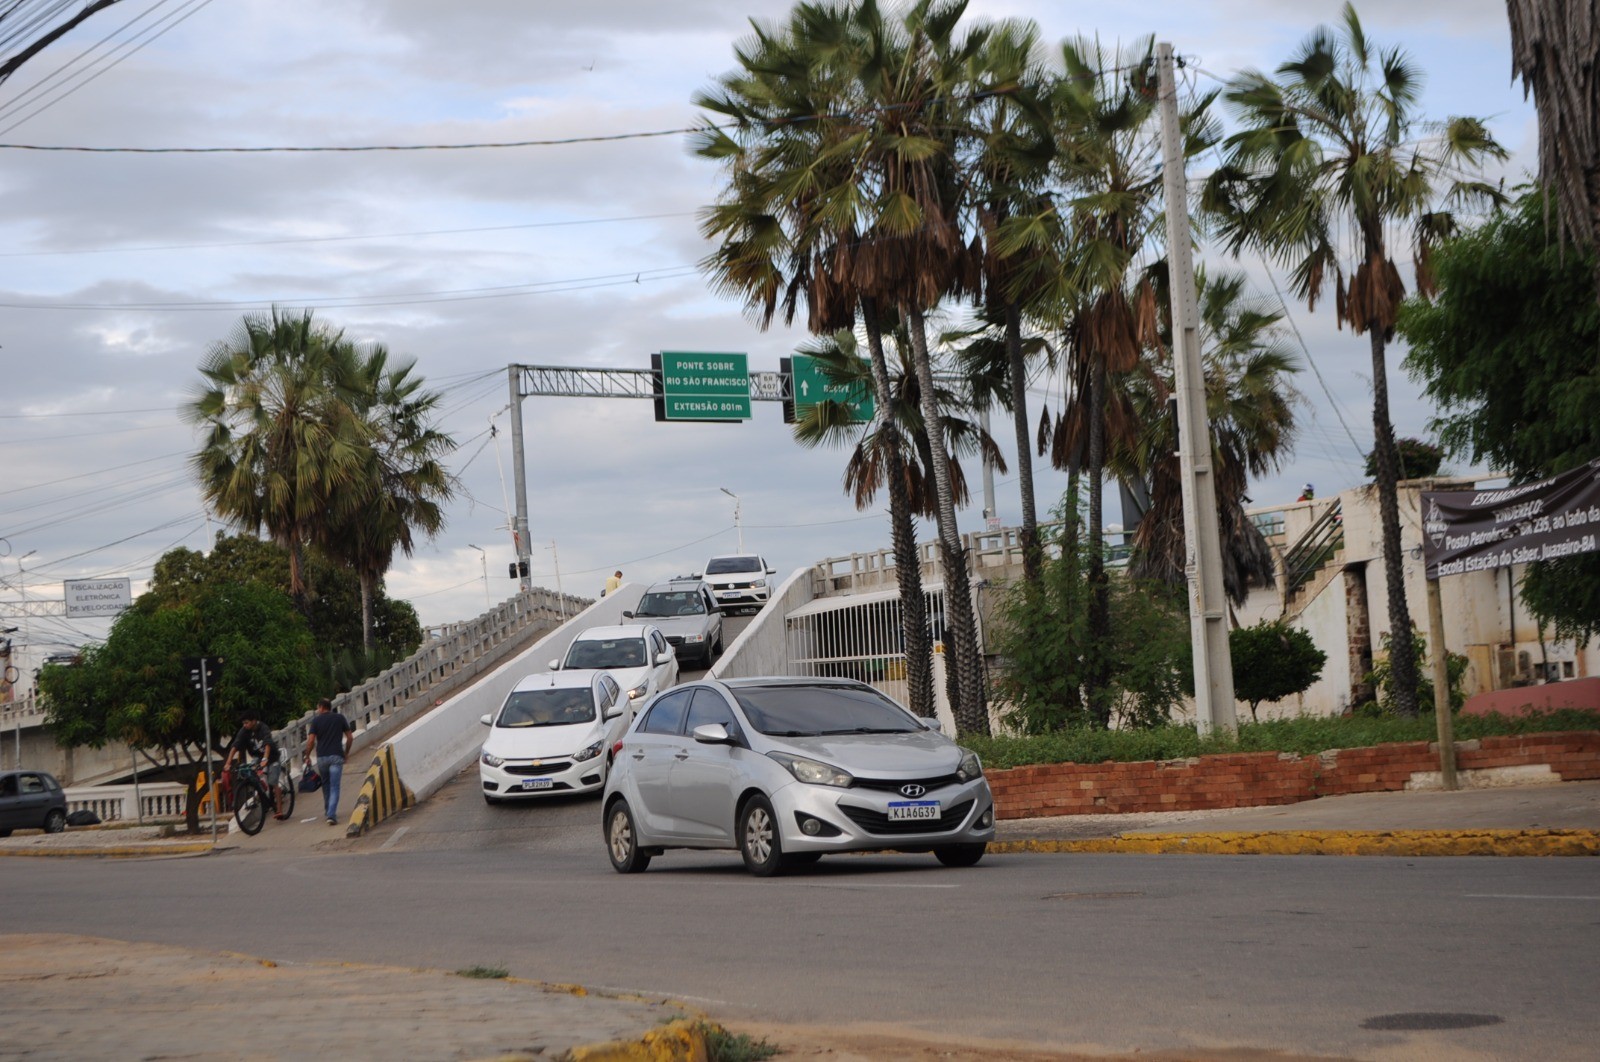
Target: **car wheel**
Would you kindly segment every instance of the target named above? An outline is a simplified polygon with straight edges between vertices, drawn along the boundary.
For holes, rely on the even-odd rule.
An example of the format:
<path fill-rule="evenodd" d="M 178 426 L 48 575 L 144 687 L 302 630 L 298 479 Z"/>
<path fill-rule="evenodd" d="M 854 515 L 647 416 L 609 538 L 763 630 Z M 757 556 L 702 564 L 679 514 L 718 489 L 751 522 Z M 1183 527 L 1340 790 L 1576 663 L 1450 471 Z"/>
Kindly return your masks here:
<path fill-rule="evenodd" d="M 47 812 L 43 824 L 44 833 L 62 833 L 66 825 L 66 813 L 59 808 L 52 808 Z"/>
<path fill-rule="evenodd" d="M 607 813 L 605 830 L 608 855 L 615 870 L 622 874 L 638 873 L 646 870 L 652 857 L 641 849 L 630 808 L 625 800 L 619 799 L 612 804 Z"/>
<path fill-rule="evenodd" d="M 714 644 L 711 650 L 711 656 L 714 657 L 720 656 L 724 650 L 723 634 L 719 627 Z"/>
<path fill-rule="evenodd" d="M 10 837 L 12 830 L 8 828 L 4 829 L 0 829 L 0 838 Z"/>
<path fill-rule="evenodd" d="M 764 796 L 752 796 L 741 809 L 738 822 L 739 848 L 747 869 L 756 876 L 769 877 L 782 873 L 784 861 L 777 822 L 769 801 Z"/>
<path fill-rule="evenodd" d="M 939 862 L 948 867 L 970 867 L 976 865 L 986 853 L 987 843 L 969 843 L 941 846 L 934 849 L 934 853 Z"/>

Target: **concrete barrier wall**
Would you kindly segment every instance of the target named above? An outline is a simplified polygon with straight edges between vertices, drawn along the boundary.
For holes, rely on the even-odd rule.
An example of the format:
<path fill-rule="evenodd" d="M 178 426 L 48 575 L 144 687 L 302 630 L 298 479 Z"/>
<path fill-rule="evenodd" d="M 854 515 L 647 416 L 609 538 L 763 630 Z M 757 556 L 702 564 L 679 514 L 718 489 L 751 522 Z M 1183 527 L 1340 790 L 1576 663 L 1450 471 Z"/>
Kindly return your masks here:
<path fill-rule="evenodd" d="M 725 650 L 709 673 L 712 678 L 733 678 L 788 674 L 788 661 L 786 617 L 790 612 L 813 599 L 813 569 L 798 569 L 778 587 L 769 603 Z"/>
<path fill-rule="evenodd" d="M 496 712 L 517 682 L 528 674 L 547 670 L 549 660 L 563 656 L 574 635 L 587 628 L 625 622 L 621 613 L 634 607 L 645 589 L 637 584 L 625 584 L 618 591 L 594 602 L 574 617 L 445 702 L 388 739 L 392 745 L 402 782 L 414 792 L 418 801 L 428 798 L 477 757 L 488 730 L 480 723 L 480 716 Z"/>

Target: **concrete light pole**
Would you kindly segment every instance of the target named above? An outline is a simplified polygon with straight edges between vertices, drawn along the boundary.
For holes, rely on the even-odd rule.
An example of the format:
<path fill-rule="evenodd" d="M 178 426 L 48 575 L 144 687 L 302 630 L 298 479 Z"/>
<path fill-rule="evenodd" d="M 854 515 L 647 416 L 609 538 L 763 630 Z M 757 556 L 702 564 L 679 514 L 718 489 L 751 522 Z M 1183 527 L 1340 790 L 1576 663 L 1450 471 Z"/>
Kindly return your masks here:
<path fill-rule="evenodd" d="M 725 488 L 719 488 L 720 491 L 735 500 L 735 506 L 734 517 L 738 544 L 737 549 L 739 553 L 743 553 L 741 512 L 742 504 L 739 496 Z"/>
<path fill-rule="evenodd" d="M 1186 180 L 1170 42 L 1157 45 L 1157 65 L 1174 344 L 1175 388 L 1178 406 L 1180 466 L 1196 702 L 1196 725 L 1202 736 L 1215 729 L 1231 733 L 1237 729 L 1214 475 L 1203 369 L 1199 347 L 1199 316 L 1193 265 Z"/>
<path fill-rule="evenodd" d="M 18 559 L 18 586 L 21 605 L 20 623 L 21 627 L 21 644 L 16 654 L 22 664 L 19 668 L 19 677 L 29 675 L 26 659 L 22 653 L 30 648 L 27 602 L 23 561 L 36 554 L 37 550 L 30 550 Z"/>

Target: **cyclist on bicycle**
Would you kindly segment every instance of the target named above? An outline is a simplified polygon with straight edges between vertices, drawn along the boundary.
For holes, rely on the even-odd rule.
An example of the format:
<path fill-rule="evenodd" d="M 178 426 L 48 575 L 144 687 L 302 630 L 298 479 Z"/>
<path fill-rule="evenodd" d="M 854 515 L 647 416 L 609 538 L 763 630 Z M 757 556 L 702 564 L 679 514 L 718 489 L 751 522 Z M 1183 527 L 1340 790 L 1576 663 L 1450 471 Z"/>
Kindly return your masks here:
<path fill-rule="evenodd" d="M 271 796 L 275 815 L 281 819 L 277 806 L 277 796 L 282 767 L 280 761 L 280 747 L 273 737 L 271 730 L 260 718 L 260 713 L 254 709 L 246 709 L 241 715 L 242 726 L 229 746 L 223 767 L 224 773 L 230 770 L 237 756 L 241 761 L 252 760 L 264 773 L 268 792 Z"/>

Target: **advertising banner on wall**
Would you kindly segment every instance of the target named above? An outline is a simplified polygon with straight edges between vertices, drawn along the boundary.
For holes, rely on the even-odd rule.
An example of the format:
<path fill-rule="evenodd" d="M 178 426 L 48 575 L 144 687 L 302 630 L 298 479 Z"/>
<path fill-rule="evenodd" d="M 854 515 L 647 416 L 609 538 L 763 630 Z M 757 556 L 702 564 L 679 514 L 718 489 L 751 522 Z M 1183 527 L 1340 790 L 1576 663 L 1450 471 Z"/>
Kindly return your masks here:
<path fill-rule="evenodd" d="M 1584 466 L 1544 480 L 1512 487 L 1473 491 L 1424 491 L 1421 496 L 1424 552 L 1428 578 L 1495 570 L 1533 561 L 1548 560 L 1600 550 L 1600 458 Z"/>
<path fill-rule="evenodd" d="M 126 577 L 117 578 L 64 580 L 65 613 L 70 618 L 115 617 L 131 606 L 131 580 Z"/>

